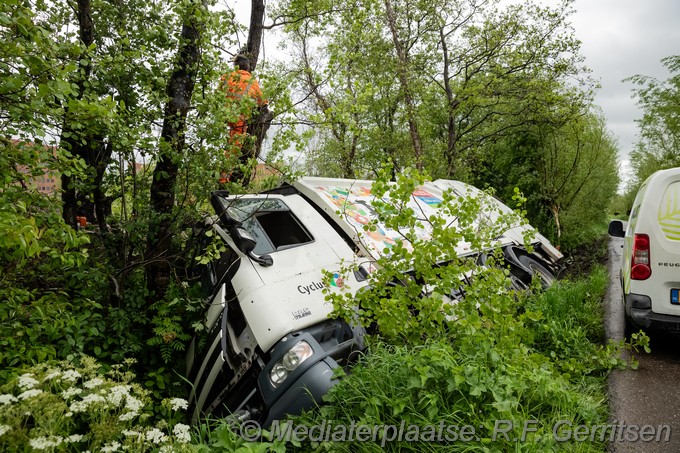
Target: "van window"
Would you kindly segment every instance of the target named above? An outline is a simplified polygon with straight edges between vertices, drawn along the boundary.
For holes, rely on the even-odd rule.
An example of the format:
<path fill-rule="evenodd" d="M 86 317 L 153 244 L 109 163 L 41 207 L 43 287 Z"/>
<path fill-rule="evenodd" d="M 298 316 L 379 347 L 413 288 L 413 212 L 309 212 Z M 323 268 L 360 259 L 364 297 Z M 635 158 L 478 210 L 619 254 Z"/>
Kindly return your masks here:
<path fill-rule="evenodd" d="M 640 208 L 646 191 L 646 187 L 649 180 L 649 177 L 641 186 L 638 191 L 633 204 L 630 215 L 627 227 L 626 236 L 629 237 L 633 235 L 635 230 Z"/>
<path fill-rule="evenodd" d="M 240 222 L 242 226 L 256 239 L 257 243 L 254 253 L 259 255 L 266 254 L 308 243 L 314 240 L 311 235 L 283 201 L 269 198 L 239 198 L 230 201 L 227 211 L 230 216 Z"/>
<path fill-rule="evenodd" d="M 680 182 L 675 182 L 668 185 L 665 190 L 659 206 L 658 217 L 659 224 L 667 239 L 671 240 L 680 241 Z"/>
<path fill-rule="evenodd" d="M 637 220 L 641 203 L 637 202 L 635 202 L 631 210 L 630 217 L 628 222 L 626 235 L 628 236 L 633 234 Z"/>

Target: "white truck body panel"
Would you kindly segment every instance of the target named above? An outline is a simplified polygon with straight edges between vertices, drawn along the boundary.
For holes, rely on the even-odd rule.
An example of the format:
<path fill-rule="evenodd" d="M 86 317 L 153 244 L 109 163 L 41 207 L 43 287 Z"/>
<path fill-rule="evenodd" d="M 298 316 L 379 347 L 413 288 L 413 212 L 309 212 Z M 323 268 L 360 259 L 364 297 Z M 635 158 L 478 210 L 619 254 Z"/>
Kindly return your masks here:
<path fill-rule="evenodd" d="M 305 177 L 297 181 L 294 185 L 298 190 L 324 210 L 353 241 L 365 256 L 377 260 L 396 241 L 401 239 L 400 233 L 379 224 L 377 231 L 364 231 L 363 227 L 370 221 L 376 219 L 376 214 L 370 210 L 375 197 L 371 191 L 372 181 Z M 501 214 L 512 213 L 511 209 L 506 205 L 474 187 L 458 181 L 446 180 L 437 180 L 433 182 L 428 182 L 416 189 L 408 205 L 421 220 L 420 239 L 428 239 L 430 232 L 426 220 L 429 216 L 442 214 L 437 210 L 443 198 L 443 192 L 450 189 L 458 196 L 482 197 L 484 210 L 480 215 L 479 222 L 487 222 L 492 224 L 497 221 Z M 532 244 L 541 244 L 543 248 L 553 259 L 558 260 L 563 256 L 549 241 L 528 224 L 522 225 L 518 224 L 497 239 L 497 246 L 504 246 L 512 244 L 524 245 L 524 232 L 529 231 L 533 234 Z M 462 242 L 456 245 L 457 255 L 463 256 L 473 252 L 467 243 Z M 450 217 L 451 227 L 455 227 L 456 221 Z"/>

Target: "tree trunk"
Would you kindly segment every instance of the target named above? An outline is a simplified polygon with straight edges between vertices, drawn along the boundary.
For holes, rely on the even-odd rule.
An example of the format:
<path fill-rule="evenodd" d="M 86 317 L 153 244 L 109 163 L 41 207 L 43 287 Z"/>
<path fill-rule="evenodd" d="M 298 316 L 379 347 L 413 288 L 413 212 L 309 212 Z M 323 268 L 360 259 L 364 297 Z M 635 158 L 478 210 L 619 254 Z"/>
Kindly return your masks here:
<path fill-rule="evenodd" d="M 185 18 L 182 28 L 176 66 L 168 82 L 166 93 L 169 98 L 164 109 L 164 119 L 156 165 L 154 169 L 150 191 L 151 206 L 154 216 L 149 226 L 146 256 L 146 277 L 149 296 L 156 300 L 164 296 L 169 282 L 171 268 L 170 263 L 172 228 L 172 214 L 175 202 L 175 193 L 180 157 L 184 150 L 186 122 L 196 78 L 197 67 L 200 60 L 200 32 L 202 25 L 199 18 L 203 13 L 203 4 L 199 1 L 195 0 Z"/>
<path fill-rule="evenodd" d="M 561 225 L 559 211 L 560 213 L 560 206 L 554 203 L 551 209 L 554 218 L 556 229 L 556 234 L 557 244 L 559 245 L 561 241 Z"/>
<path fill-rule="evenodd" d="M 258 60 L 260 52 L 263 33 L 265 7 L 264 0 L 251 0 L 251 13 L 249 31 L 246 50 L 250 63 L 251 72 L 255 70 Z"/>
<path fill-rule="evenodd" d="M 73 176 L 62 174 L 61 178 L 62 192 L 62 216 L 65 222 L 76 229 L 76 213 L 78 209 L 78 197 L 73 182 Z M 90 142 L 83 144 L 83 139 L 79 136 L 79 132 L 74 130 L 70 124 L 68 107 L 66 105 L 64 115 L 64 121 L 60 138 L 60 146 L 68 151 L 75 157 L 85 158 L 87 154 L 86 146 L 91 146 Z M 79 33 L 81 42 L 87 48 L 94 43 L 94 28 L 92 20 L 92 13 L 90 0 L 77 0 L 77 13 L 79 25 Z M 85 50 L 79 57 L 79 65 L 81 70 L 75 83 L 78 87 L 78 100 L 83 98 L 85 87 L 85 82 L 89 79 L 91 71 L 90 62 L 82 63 L 89 53 Z"/>
<path fill-rule="evenodd" d="M 111 202 L 106 196 L 102 188 L 103 180 L 108 162 L 112 154 L 112 146 L 111 142 L 104 144 L 102 140 L 101 146 L 98 149 L 97 155 L 94 158 L 95 169 L 96 173 L 94 182 L 93 193 L 94 208 L 100 232 L 102 233 L 106 232 L 108 228 L 106 220 L 107 216 L 111 215 Z"/>
<path fill-rule="evenodd" d="M 251 137 L 241 149 L 240 164 L 247 168 L 251 159 L 259 159 L 264 138 L 274 116 L 266 105 L 259 108 L 250 120 L 247 128 L 247 132 Z M 250 63 L 251 73 L 255 70 L 259 58 L 264 28 L 264 23 L 265 5 L 264 0 L 251 0 L 251 13 L 248 38 L 246 50 Z M 253 177 L 254 171 L 247 175 L 243 175 L 238 171 L 233 172 L 234 180 L 243 180 L 244 185 Z"/>
<path fill-rule="evenodd" d="M 422 146 L 417 123 L 415 102 L 410 88 L 409 77 L 409 63 L 407 53 L 399 38 L 396 21 L 396 17 L 392 5 L 391 0 L 384 0 L 386 11 L 387 22 L 391 33 L 398 60 L 398 76 L 404 96 L 408 124 L 414 151 L 414 155 L 416 163 L 416 169 L 423 171 Z"/>
<path fill-rule="evenodd" d="M 448 49 L 445 33 L 443 25 L 440 29 L 440 43 L 442 47 L 442 51 L 444 60 L 443 74 L 444 82 L 444 87 L 447 103 L 447 147 L 445 155 L 447 163 L 446 178 L 453 178 L 455 171 L 456 146 L 458 137 L 455 119 L 455 112 L 458 102 L 454 97 L 453 90 L 451 86 L 450 67 L 451 63 L 449 58 Z"/>

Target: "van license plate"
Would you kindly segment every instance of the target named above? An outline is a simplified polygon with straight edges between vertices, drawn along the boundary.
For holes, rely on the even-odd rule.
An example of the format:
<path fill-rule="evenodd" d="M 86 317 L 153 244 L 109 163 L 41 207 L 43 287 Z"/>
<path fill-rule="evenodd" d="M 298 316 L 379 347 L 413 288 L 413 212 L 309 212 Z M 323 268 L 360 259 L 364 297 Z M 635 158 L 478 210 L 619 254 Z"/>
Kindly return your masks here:
<path fill-rule="evenodd" d="M 671 303 L 671 304 L 680 305 L 680 289 L 671 289 L 670 299 Z"/>

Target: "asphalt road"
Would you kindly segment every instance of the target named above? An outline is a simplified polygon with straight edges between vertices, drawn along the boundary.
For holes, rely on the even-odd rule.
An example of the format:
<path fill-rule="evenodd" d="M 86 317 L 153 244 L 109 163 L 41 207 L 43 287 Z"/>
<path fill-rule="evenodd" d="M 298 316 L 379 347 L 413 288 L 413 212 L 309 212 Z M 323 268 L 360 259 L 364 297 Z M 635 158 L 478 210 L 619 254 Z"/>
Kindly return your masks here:
<path fill-rule="evenodd" d="M 609 377 L 609 392 L 611 415 L 610 423 L 615 426 L 625 426 L 618 429 L 616 439 L 609 444 L 608 451 L 617 453 L 628 452 L 680 452 L 680 336 L 650 334 L 652 353 L 637 352 L 633 354 L 639 362 L 639 368 L 635 370 L 616 370 Z M 607 337 L 616 340 L 622 339 L 624 335 L 624 315 L 619 277 L 623 239 L 611 238 L 609 246 L 609 268 L 610 282 L 605 302 L 606 319 L 605 326 Z M 646 434 L 642 434 L 644 428 Z"/>

